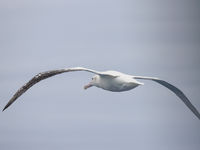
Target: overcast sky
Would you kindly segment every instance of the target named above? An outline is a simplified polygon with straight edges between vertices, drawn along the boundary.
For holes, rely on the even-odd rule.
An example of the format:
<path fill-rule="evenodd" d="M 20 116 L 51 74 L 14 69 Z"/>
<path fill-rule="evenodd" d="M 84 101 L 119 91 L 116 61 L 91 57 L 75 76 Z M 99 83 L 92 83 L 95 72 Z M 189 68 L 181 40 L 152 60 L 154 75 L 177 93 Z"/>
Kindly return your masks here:
<path fill-rule="evenodd" d="M 194 0 L 102 0 L 0 0 L 0 108 L 2 109 L 19 87 L 39 72 L 55 69 L 82 66 L 101 71 L 108 70 L 115 70 L 135 75 L 155 76 L 166 80 L 180 88 L 200 112 L 200 67 L 200 1 Z M 92 74 L 85 72 L 75 72 L 59 75 L 41 82 L 34 86 L 21 97 L 7 110 L 0 114 L 0 149 L 5 150 L 42 150 L 47 149 L 52 150 L 56 149 L 63 150 L 131 150 L 135 149 L 140 150 L 167 150 L 171 149 L 180 150 L 200 150 L 200 122 L 194 114 L 171 92 L 165 88 L 150 81 L 140 81 L 146 84 L 131 91 L 119 93 L 108 92 L 94 87 L 85 91 L 82 87 L 91 80 Z"/>

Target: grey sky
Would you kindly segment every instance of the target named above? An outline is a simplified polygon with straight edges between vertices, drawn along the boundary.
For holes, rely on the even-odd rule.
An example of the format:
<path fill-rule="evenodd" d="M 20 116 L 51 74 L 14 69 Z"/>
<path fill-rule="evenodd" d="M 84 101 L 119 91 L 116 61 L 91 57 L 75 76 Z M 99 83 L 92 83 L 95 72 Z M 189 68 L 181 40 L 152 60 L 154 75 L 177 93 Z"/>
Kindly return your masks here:
<path fill-rule="evenodd" d="M 78 0 L 0 0 L 0 98 L 0 109 L 4 106 L 18 88 L 38 72 L 54 69 L 69 67 L 80 66 L 98 70 L 116 70 L 135 75 L 155 76 L 166 80 L 181 88 L 200 112 L 199 92 L 200 86 L 200 72 L 199 68 L 200 60 L 200 2 L 196 0 L 170 0 L 166 1 L 154 0 Z M 5 150 L 47 149 L 94 150 L 119 150 L 123 149 L 130 150 L 134 149 L 141 150 L 147 149 L 152 150 L 158 149 L 163 150 L 174 149 L 179 150 L 200 150 L 200 122 L 180 100 L 168 90 L 153 82 L 145 81 L 145 85 L 124 93 L 113 93 L 94 88 L 84 91 L 83 86 L 90 81 L 92 74 L 81 72 L 60 75 L 41 82 L 33 87 L 7 110 L 0 114 L 0 149 Z"/>

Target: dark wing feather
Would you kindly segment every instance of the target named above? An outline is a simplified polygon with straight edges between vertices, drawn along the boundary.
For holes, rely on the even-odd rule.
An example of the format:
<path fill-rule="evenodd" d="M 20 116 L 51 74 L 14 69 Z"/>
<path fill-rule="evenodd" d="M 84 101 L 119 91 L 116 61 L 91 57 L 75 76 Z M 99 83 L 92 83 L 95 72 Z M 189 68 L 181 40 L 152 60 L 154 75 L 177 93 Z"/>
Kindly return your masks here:
<path fill-rule="evenodd" d="M 55 75 L 60 74 L 64 72 L 66 72 L 66 70 L 64 69 L 60 69 L 62 70 L 55 70 L 43 72 L 36 75 L 28 82 L 21 87 L 13 96 L 9 101 L 5 107 L 4 107 L 3 111 L 7 108 L 19 97 L 31 87 L 40 81 Z"/>
<path fill-rule="evenodd" d="M 28 82 L 21 87 L 13 96 L 9 101 L 5 107 L 4 107 L 3 111 L 7 108 L 19 97 L 31 87 L 40 81 L 53 76 L 59 74 L 66 72 L 81 71 L 85 71 L 100 75 L 104 75 L 103 73 L 93 70 L 81 67 L 75 67 L 73 68 L 61 69 L 57 70 L 53 70 L 40 73 L 35 76 Z"/>

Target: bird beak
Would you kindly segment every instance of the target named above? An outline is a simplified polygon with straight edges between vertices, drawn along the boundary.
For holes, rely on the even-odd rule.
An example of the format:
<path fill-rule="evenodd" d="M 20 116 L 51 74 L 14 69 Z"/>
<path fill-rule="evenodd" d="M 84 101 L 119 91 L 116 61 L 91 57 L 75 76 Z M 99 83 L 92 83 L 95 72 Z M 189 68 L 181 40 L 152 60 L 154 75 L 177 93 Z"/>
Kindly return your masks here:
<path fill-rule="evenodd" d="M 93 86 L 90 82 L 89 84 L 84 86 L 84 88 L 85 90 Z"/>

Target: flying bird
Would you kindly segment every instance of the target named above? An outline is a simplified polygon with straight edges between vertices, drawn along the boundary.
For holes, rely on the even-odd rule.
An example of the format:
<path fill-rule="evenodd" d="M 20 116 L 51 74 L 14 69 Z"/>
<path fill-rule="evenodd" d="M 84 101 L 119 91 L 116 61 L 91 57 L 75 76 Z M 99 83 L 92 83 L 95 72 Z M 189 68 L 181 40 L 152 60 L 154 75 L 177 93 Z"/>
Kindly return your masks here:
<path fill-rule="evenodd" d="M 136 80 L 137 79 L 151 80 L 156 82 L 164 86 L 170 90 L 178 96 L 193 113 L 200 119 L 200 114 L 198 111 L 189 100 L 182 91 L 173 85 L 163 80 L 154 77 L 134 76 L 115 71 L 109 71 L 101 72 L 81 67 L 75 67 L 73 68 L 61 69 L 42 72 L 36 75 L 29 81 L 20 88 L 12 97 L 4 108 L 3 111 L 9 107 L 14 101 L 30 88 L 34 85 L 40 81 L 59 74 L 67 72 L 82 71 L 86 71 L 95 74 L 92 78 L 91 82 L 84 86 L 84 89 L 87 89 L 93 86 L 106 90 L 114 92 L 118 92 L 127 91 L 132 89 L 140 85 L 144 84 Z"/>

